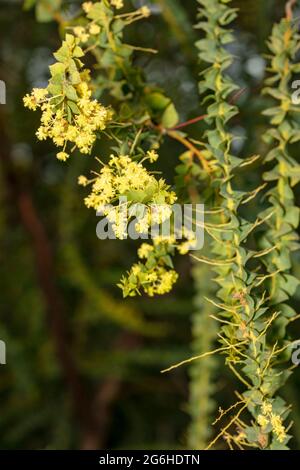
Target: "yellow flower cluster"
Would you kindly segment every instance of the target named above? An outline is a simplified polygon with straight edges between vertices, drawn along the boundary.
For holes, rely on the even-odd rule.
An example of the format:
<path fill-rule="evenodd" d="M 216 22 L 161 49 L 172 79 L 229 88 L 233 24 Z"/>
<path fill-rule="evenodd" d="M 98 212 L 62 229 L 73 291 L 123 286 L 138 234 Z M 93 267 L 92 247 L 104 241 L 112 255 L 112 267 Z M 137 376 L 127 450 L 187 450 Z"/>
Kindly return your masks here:
<path fill-rule="evenodd" d="M 103 165 L 99 173 L 95 173 L 96 177 L 88 179 L 84 176 L 79 176 L 78 183 L 83 186 L 92 185 L 92 190 L 85 200 L 86 206 L 94 209 L 106 217 L 110 224 L 117 239 L 125 239 L 128 235 L 128 224 L 131 219 L 137 219 L 133 222 L 136 232 L 148 235 L 151 227 L 156 227 L 170 219 L 172 212 L 172 206 L 176 200 L 176 195 L 172 192 L 163 179 L 158 180 L 141 164 L 145 160 L 154 161 L 158 156 L 155 150 L 147 151 L 145 158 L 141 162 L 137 162 L 127 155 L 111 155 L 108 163 Z M 184 241 L 177 241 L 175 227 L 170 223 L 171 234 L 167 235 L 162 235 L 154 230 L 151 234 L 153 238 L 153 245 L 143 243 L 137 252 L 141 261 L 133 265 L 127 276 L 123 277 L 119 285 L 123 291 L 125 297 L 140 294 L 142 290 L 151 297 L 156 294 L 161 295 L 170 292 L 178 277 L 177 273 L 172 268 L 172 256 L 176 250 L 181 254 L 186 254 L 196 243 L 195 234 L 185 228 L 183 230 Z"/>
<path fill-rule="evenodd" d="M 279 442 L 282 443 L 283 443 L 287 436 L 286 435 L 286 431 L 284 426 L 282 422 L 282 420 L 280 416 L 275 414 L 272 414 L 271 419 L 271 423 L 273 430 L 274 434 L 276 435 Z"/>
<path fill-rule="evenodd" d="M 138 219 L 135 225 L 136 232 L 143 234 L 148 233 L 150 226 L 154 224 L 160 224 L 169 219 L 172 213 L 172 205 L 176 200 L 176 196 L 174 192 L 170 191 L 168 186 L 162 178 L 158 180 L 140 163 L 125 155 L 117 156 L 111 155 L 109 163 L 103 167 L 95 179 L 89 180 L 82 176 L 78 180 L 79 184 L 86 186 L 87 184 L 92 183 L 92 190 L 89 196 L 86 197 L 85 202 L 86 206 L 102 212 L 108 219 L 113 224 L 112 227 L 117 237 L 121 239 L 125 238 L 126 234 L 127 224 L 124 224 L 124 213 L 126 208 L 125 217 Z M 112 205 L 116 203 L 120 205 Z"/>
<path fill-rule="evenodd" d="M 164 267 L 157 266 L 147 273 L 147 284 L 143 286 L 145 293 L 151 297 L 155 295 L 163 295 L 169 293 L 172 289 L 178 278 L 178 275 L 175 270 L 168 270 Z M 137 268 L 140 270 L 140 267 Z"/>
<path fill-rule="evenodd" d="M 155 295 L 161 295 L 169 293 L 178 279 L 178 275 L 172 267 L 172 261 L 171 257 L 175 252 L 178 247 L 175 236 L 164 237 L 160 236 L 155 238 L 152 245 L 145 243 L 141 245 L 138 251 L 138 255 L 141 261 L 133 265 L 130 271 L 128 272 L 127 277 L 123 277 L 119 286 L 122 288 L 124 296 L 134 296 L 141 293 L 141 289 L 152 298 Z"/>
<path fill-rule="evenodd" d="M 76 26 L 73 28 L 73 32 L 77 38 L 78 38 L 81 43 L 85 43 L 89 40 L 90 36 L 97 36 L 101 31 L 101 30 L 100 26 L 94 23 L 91 23 L 88 27 L 80 26 Z"/>
<path fill-rule="evenodd" d="M 36 133 L 38 140 L 52 139 L 56 146 L 66 149 L 67 143 L 73 144 L 84 154 L 89 154 L 96 139 L 96 132 L 105 129 L 112 116 L 111 111 L 103 106 L 95 100 L 91 100 L 91 92 L 88 88 L 87 83 L 82 83 L 77 87 L 78 99 L 76 104 L 78 112 L 69 118 L 66 110 L 66 106 L 57 107 L 52 97 L 48 95 L 47 89 L 34 89 L 31 94 L 24 97 L 24 105 L 30 109 L 35 110 L 40 107 L 42 111 L 41 124 Z M 58 153 L 57 156 L 60 160 L 66 160 L 69 154 L 64 151 Z"/>
<path fill-rule="evenodd" d="M 139 249 L 138 251 L 138 255 L 140 259 L 148 259 L 149 255 L 153 252 L 154 248 L 152 245 L 145 243 L 143 243 Z"/>
<path fill-rule="evenodd" d="M 272 412 L 273 411 L 272 404 L 266 401 L 264 402 L 263 402 L 261 410 L 263 415 L 270 415 Z"/>
<path fill-rule="evenodd" d="M 175 270 L 167 268 L 166 266 L 161 266 L 157 263 L 150 267 L 140 262 L 135 264 L 134 264 L 128 274 L 127 278 L 123 277 L 119 286 L 123 291 L 124 297 L 130 296 L 134 296 L 137 294 L 141 294 L 141 289 L 143 289 L 145 293 L 151 297 L 155 295 L 163 295 L 169 293 L 172 289 L 178 278 L 178 275 Z M 140 257 L 144 258 L 146 253 L 143 253 L 144 247 L 139 250 Z"/>
<path fill-rule="evenodd" d="M 263 428 L 265 428 L 269 425 L 271 425 L 272 430 L 276 437 L 279 442 L 283 443 L 287 437 L 286 430 L 283 424 L 282 418 L 277 414 L 273 413 L 273 409 L 272 404 L 268 402 L 264 402 L 261 408 L 261 414 L 258 415 L 257 420 L 258 424 Z"/>
<path fill-rule="evenodd" d="M 25 107 L 35 111 L 38 107 L 42 110 L 41 124 L 36 134 L 39 140 L 51 139 L 57 147 L 62 147 L 62 151 L 57 153 L 57 158 L 64 161 L 69 157 L 69 153 L 66 151 L 68 144 L 73 144 L 73 148 L 77 147 L 84 154 L 90 153 L 98 131 L 104 130 L 112 117 L 112 112 L 90 96 L 92 95 L 87 82 L 88 76 L 85 70 L 80 71 L 82 64 L 79 59 L 84 53 L 78 45 L 78 39 L 71 35 L 67 35 L 60 50 L 55 54 L 60 60 L 50 67 L 52 77 L 47 88 L 41 89 L 35 88 L 30 95 L 28 93 L 23 99 Z"/>
<path fill-rule="evenodd" d="M 48 92 L 47 88 L 44 89 L 34 88 L 32 91 L 31 95 L 27 94 L 23 99 L 24 105 L 29 109 L 34 111 L 45 101 L 47 94 L 48 96 Z"/>
<path fill-rule="evenodd" d="M 266 416 L 260 414 L 259 416 L 258 414 L 257 420 L 258 424 L 262 427 L 264 428 L 265 427 L 269 424 L 269 419 L 265 417 Z"/>

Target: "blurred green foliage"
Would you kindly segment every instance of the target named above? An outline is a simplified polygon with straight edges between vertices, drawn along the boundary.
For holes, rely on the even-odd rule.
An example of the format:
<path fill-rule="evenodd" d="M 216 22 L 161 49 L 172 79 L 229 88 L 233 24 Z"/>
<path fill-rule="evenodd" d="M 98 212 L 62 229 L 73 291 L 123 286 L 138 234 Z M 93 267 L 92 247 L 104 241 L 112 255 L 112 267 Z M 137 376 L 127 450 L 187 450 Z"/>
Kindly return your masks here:
<path fill-rule="evenodd" d="M 11 449 L 141 448 L 146 449 L 172 449 L 202 446 L 209 434 L 204 432 L 214 412 L 214 401 L 227 408 L 236 385 L 221 364 L 195 366 L 190 375 L 197 376 L 189 403 L 189 377 L 186 368 L 161 376 L 160 370 L 191 355 L 192 319 L 198 341 L 193 341 L 193 352 L 201 353 L 208 346 L 201 338 L 207 331 L 208 313 L 199 299 L 207 293 L 207 274 L 202 273 L 193 287 L 190 261 L 186 258 L 176 260 L 180 281 L 171 295 L 158 299 L 139 298 L 125 302 L 115 285 L 135 256 L 135 242 L 99 241 L 96 236 L 97 218 L 82 205 L 83 191 L 77 185 L 77 174 L 89 171 L 91 164 L 90 157 L 74 155 L 72 165 L 63 167 L 55 158 L 55 150 L 50 143 L 38 143 L 34 133 L 39 117 L 23 109 L 22 96 L 33 86 L 43 86 L 48 78 L 48 67 L 52 62 L 52 51 L 57 49 L 60 42 L 57 26 L 51 19 L 47 3 L 59 7 L 60 1 L 43 0 L 37 10 L 38 23 L 33 10 L 23 11 L 21 1 L 0 0 L 1 79 L 7 84 L 7 105 L 0 105 L 1 166 L 0 171 L 0 273 L 1 285 L 0 308 L 0 338 L 7 343 L 7 364 L 0 367 L 0 448 Z M 129 32 L 128 42 L 158 49 L 160 53 L 150 60 L 137 54 L 135 60 L 145 71 L 148 80 L 164 87 L 168 82 L 168 92 L 176 104 L 182 121 L 199 115 L 203 112 L 198 102 L 197 77 L 197 52 L 193 44 L 197 33 L 191 28 L 196 21 L 196 2 L 179 0 L 151 0 L 154 14 L 147 24 L 138 25 Z M 259 94 L 264 72 L 260 55 L 266 51 L 265 42 L 273 23 L 282 13 L 282 2 L 273 0 L 242 0 L 234 2 L 242 11 L 236 29 L 238 40 L 233 51 L 237 58 L 230 71 L 239 87 L 247 89 L 238 102 L 242 110 L 234 120 L 233 132 L 242 137 L 235 151 L 241 155 L 264 151 L 260 138 L 266 127 L 265 119 L 256 117 L 264 104 Z M 172 182 L 176 157 L 182 150 L 181 145 L 170 138 L 162 147 L 161 159 L 166 179 Z M 297 398 L 300 381 L 297 371 L 285 392 L 294 404 L 294 448 L 300 445 L 300 412 Z M 62 2 L 65 9 L 77 9 L 79 1 Z M 198 124 L 190 129 L 194 137 L 198 137 L 203 125 Z M 250 188 L 254 184 L 246 174 L 240 176 Z M 298 258 L 294 259 L 296 275 L 300 274 Z M 30 8 L 36 1 L 28 0 L 25 5 Z M 145 3 L 135 0 L 135 7 Z M 46 255 L 40 248 L 46 244 Z M 190 412 L 194 418 L 190 428 Z M 191 429 L 197 433 L 190 439 Z"/>

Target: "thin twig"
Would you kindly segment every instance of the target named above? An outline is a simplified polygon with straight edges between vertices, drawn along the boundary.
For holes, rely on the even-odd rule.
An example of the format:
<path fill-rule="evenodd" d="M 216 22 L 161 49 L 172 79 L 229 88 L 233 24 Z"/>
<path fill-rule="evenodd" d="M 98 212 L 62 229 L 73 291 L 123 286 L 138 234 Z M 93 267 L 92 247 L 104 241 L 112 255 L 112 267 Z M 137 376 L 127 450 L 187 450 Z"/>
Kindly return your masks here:
<path fill-rule="evenodd" d="M 213 441 L 207 446 L 205 450 L 209 450 L 226 432 L 239 417 L 244 410 L 247 406 L 247 402 L 239 411 L 221 431 Z"/>
<path fill-rule="evenodd" d="M 165 373 L 177 368 L 181 367 L 181 366 L 192 362 L 196 360 L 208 357 L 215 354 L 219 352 L 222 352 L 227 350 L 232 349 L 232 346 L 227 346 L 229 347 L 223 347 L 216 349 L 212 351 L 207 352 L 198 356 L 195 356 L 186 360 L 183 361 L 168 368 L 161 371 L 161 373 Z M 244 340 L 243 342 L 237 343 L 240 344 L 244 344 L 245 342 Z"/>
<path fill-rule="evenodd" d="M 294 5 L 296 4 L 296 0 L 289 0 L 286 5 L 286 17 L 290 22 L 293 18 L 293 10 L 292 10 Z"/>

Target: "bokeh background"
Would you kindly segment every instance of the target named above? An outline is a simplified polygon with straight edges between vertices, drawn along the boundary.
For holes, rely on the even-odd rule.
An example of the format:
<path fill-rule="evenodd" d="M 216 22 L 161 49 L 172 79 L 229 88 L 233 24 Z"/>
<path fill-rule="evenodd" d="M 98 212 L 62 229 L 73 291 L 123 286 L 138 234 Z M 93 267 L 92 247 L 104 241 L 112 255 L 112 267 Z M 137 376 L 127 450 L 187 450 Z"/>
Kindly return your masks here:
<path fill-rule="evenodd" d="M 35 136 L 39 115 L 23 109 L 22 96 L 34 86 L 44 86 L 48 77 L 48 67 L 53 61 L 52 52 L 59 47 L 60 37 L 56 22 L 38 23 L 33 10 L 23 11 L 21 0 L 0 0 L 0 77 L 7 85 L 7 104 L 0 107 L 0 337 L 7 344 L 7 365 L 0 365 L 0 449 L 76 449 L 80 448 L 145 449 L 168 449 L 201 448 L 213 433 L 210 426 L 220 406 L 230 406 L 236 383 L 224 368 L 222 359 L 212 359 L 162 375 L 160 370 L 204 350 L 214 342 L 216 328 L 202 299 L 207 290 L 209 273 L 193 265 L 189 257 L 176 259 L 176 266 L 181 278 L 172 294 L 160 298 L 124 300 L 116 285 L 122 274 L 135 261 L 136 242 L 101 241 L 96 238 L 97 217 L 83 206 L 84 190 L 76 184 L 78 175 L 89 171 L 93 165 L 92 157 L 74 155 L 66 165 L 56 161 L 54 146 L 48 142 L 38 142 Z M 133 6 L 150 5 L 154 14 L 150 20 L 130 28 L 128 39 L 131 43 L 159 49 L 155 58 L 137 54 L 135 60 L 145 70 L 148 80 L 165 88 L 176 104 L 182 121 L 203 114 L 198 96 L 197 81 L 200 68 L 194 43 L 199 33 L 192 28 L 196 20 L 196 0 L 151 0 L 147 2 L 132 1 Z M 264 104 L 260 94 L 265 65 L 263 55 L 266 51 L 265 42 L 274 22 L 283 14 L 283 0 L 242 0 L 233 2 L 242 10 L 236 26 L 237 42 L 231 47 L 236 59 L 230 71 L 244 92 L 238 100 L 242 111 L 233 121 L 233 132 L 242 138 L 236 141 L 236 153 L 243 155 L 264 152 L 261 136 L 267 124 L 259 114 Z M 300 378 L 297 370 L 284 391 L 286 398 L 293 403 L 293 448 L 300 447 Z M 172 184 L 181 145 L 167 139 L 161 150 L 161 164 L 165 178 Z M 242 175 L 242 184 L 251 186 L 260 172 L 259 166 L 252 176 Z M 198 124 L 188 129 L 195 138 L 201 138 L 202 125 Z M 66 1 L 66 8 L 76 9 L 81 2 Z M 97 150 L 98 155 L 106 154 L 105 141 Z M 294 324 L 293 336 L 300 337 L 299 325 Z M 295 269 L 300 272 L 298 260 L 295 256 Z M 217 448 L 226 447 L 221 441 Z"/>

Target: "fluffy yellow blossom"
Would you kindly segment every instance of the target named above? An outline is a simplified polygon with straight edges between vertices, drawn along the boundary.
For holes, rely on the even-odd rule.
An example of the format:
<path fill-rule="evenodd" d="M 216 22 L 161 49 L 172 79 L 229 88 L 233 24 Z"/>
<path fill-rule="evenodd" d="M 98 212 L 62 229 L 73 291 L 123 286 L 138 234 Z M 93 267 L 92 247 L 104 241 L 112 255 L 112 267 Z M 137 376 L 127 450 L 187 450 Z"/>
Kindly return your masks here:
<path fill-rule="evenodd" d="M 65 152 L 61 152 L 57 153 L 57 159 L 61 161 L 65 161 L 69 158 L 69 154 Z"/>
<path fill-rule="evenodd" d="M 23 99 L 24 106 L 31 110 L 35 111 L 37 109 L 37 105 L 32 95 L 26 94 Z"/>
<path fill-rule="evenodd" d="M 172 290 L 174 284 L 177 280 L 178 278 L 178 274 L 173 270 L 169 270 L 171 271 L 166 271 L 162 273 L 160 277 L 159 282 L 156 288 L 156 293 L 160 295 L 162 295 L 168 293 Z"/>
<path fill-rule="evenodd" d="M 176 244 L 176 237 L 173 235 L 159 235 L 154 238 L 153 242 L 155 246 L 162 245 L 167 245 L 171 246 Z"/>
<path fill-rule="evenodd" d="M 153 222 L 157 224 L 161 224 L 170 218 L 172 213 L 172 209 L 170 205 L 164 204 L 153 204 L 151 207 L 151 218 Z"/>
<path fill-rule="evenodd" d="M 149 159 L 151 163 L 153 163 L 157 160 L 159 156 L 157 152 L 155 151 L 157 150 L 152 149 L 147 152 L 147 156 Z"/>
<path fill-rule="evenodd" d="M 131 296 L 140 295 L 142 290 L 149 296 L 168 294 L 172 289 L 177 280 L 178 276 L 172 266 L 171 256 L 174 254 L 175 250 L 174 246 L 166 241 L 159 243 L 154 241 L 153 245 L 146 243 L 142 244 L 138 251 L 139 258 L 145 261 L 136 263 L 127 274 L 127 276 L 122 278 L 121 282 L 119 285 L 123 291 L 124 297 Z"/>
<path fill-rule="evenodd" d="M 141 267 L 137 264 L 132 267 L 132 272 L 134 276 L 138 276 L 141 272 Z"/>
<path fill-rule="evenodd" d="M 182 236 L 187 240 L 177 244 L 177 249 L 180 254 L 183 255 L 187 254 L 190 250 L 195 249 L 197 245 L 197 239 L 195 234 L 193 231 L 189 230 L 185 227 L 183 227 L 182 230 Z"/>
<path fill-rule="evenodd" d="M 264 416 L 265 415 L 260 414 L 259 416 L 258 414 L 257 420 L 258 424 L 262 427 L 264 427 L 268 425 L 269 423 L 269 419 Z"/>
<path fill-rule="evenodd" d="M 135 230 L 136 228 L 137 233 L 142 234 L 147 234 L 149 230 L 150 226 L 151 220 L 148 214 L 148 212 L 145 217 L 141 218 L 135 225 Z"/>
<path fill-rule="evenodd" d="M 89 1 L 90 2 L 84 2 L 82 5 L 82 7 L 85 13 L 89 13 L 93 5 L 93 2 Z"/>
<path fill-rule="evenodd" d="M 258 416 L 257 421 L 261 426 L 265 426 L 270 423 L 272 427 L 272 431 L 275 436 L 280 443 L 283 443 L 287 437 L 286 430 L 283 424 L 282 418 L 277 414 L 273 412 L 272 404 L 266 401 L 262 404 L 261 411 L 263 413 Z"/>
<path fill-rule="evenodd" d="M 140 9 L 140 13 L 146 18 L 150 16 L 151 14 L 151 9 L 150 11 L 149 7 L 145 6 L 142 6 Z"/>
<path fill-rule="evenodd" d="M 153 271 L 153 272 L 148 273 L 146 279 L 148 284 L 149 283 L 155 283 L 153 282 L 157 281 L 157 273 Z"/>
<path fill-rule="evenodd" d="M 171 192 L 169 195 L 169 201 L 168 201 L 171 205 L 175 203 L 177 199 L 176 193 L 175 192 Z"/>
<path fill-rule="evenodd" d="M 78 114 L 73 115 L 70 122 L 67 115 L 61 115 L 56 108 L 57 107 L 50 96 L 47 102 L 41 107 L 42 111 L 41 125 L 36 134 L 39 140 L 43 140 L 47 138 L 52 139 L 56 146 L 62 147 L 72 142 L 84 154 L 89 154 L 96 139 L 96 132 L 100 130 L 104 130 L 108 122 L 111 118 L 111 111 L 103 106 L 95 100 L 90 100 L 90 91 L 85 91 L 81 98 L 77 103 Z M 33 110 L 40 106 L 34 101 L 34 97 L 30 100 L 25 96 L 24 101 L 25 106 Z"/>
<path fill-rule="evenodd" d="M 181 255 L 185 255 L 189 252 L 191 248 L 191 244 L 190 241 L 186 241 L 177 246 L 178 251 Z"/>
<path fill-rule="evenodd" d="M 271 412 L 272 414 L 272 404 L 267 402 L 263 402 L 261 409 L 262 410 L 262 414 L 265 415 L 265 416 L 270 414 Z"/>
<path fill-rule="evenodd" d="M 135 228 L 136 232 L 142 234 L 148 233 L 151 225 L 160 224 L 171 217 L 172 211 L 169 203 L 175 199 L 174 192 L 171 192 L 163 179 L 158 180 L 140 163 L 133 160 L 128 156 L 124 155 L 116 156 L 112 154 L 107 165 L 104 165 L 93 181 L 91 194 L 85 200 L 86 205 L 98 211 L 100 207 L 104 215 L 111 219 L 112 215 L 111 208 L 105 207 L 108 205 L 115 205 L 114 220 L 109 220 L 114 224 L 112 228 L 118 238 L 120 233 L 124 236 L 124 222 L 122 215 L 125 205 L 128 210 L 128 219 L 136 218 Z M 125 201 L 120 205 L 121 198 Z M 162 204 L 157 204 L 158 199 Z"/>
<path fill-rule="evenodd" d="M 78 184 L 82 186 L 87 186 L 88 182 L 88 179 L 84 176 L 82 175 L 78 177 Z"/>
<path fill-rule="evenodd" d="M 46 140 L 48 137 L 48 135 L 44 127 L 41 127 L 37 130 L 36 135 L 39 141 Z"/>
<path fill-rule="evenodd" d="M 110 4 L 116 8 L 116 9 L 120 9 L 124 7 L 124 3 L 123 0 L 110 0 Z"/>
<path fill-rule="evenodd" d="M 91 24 L 89 28 L 89 32 L 91 35 L 95 35 L 99 34 L 101 30 L 99 26 L 95 24 Z"/>
<path fill-rule="evenodd" d="M 73 31 L 74 33 L 80 41 L 80 42 L 84 43 L 88 41 L 89 38 L 89 34 L 85 31 L 87 30 L 82 26 L 77 26 L 73 28 Z"/>
<path fill-rule="evenodd" d="M 58 153 L 60 159 L 65 160 L 65 150 L 69 144 L 76 147 L 84 154 L 89 154 L 96 139 L 96 133 L 105 129 L 112 116 L 111 110 L 107 108 L 91 97 L 91 93 L 86 79 L 87 75 L 82 68 L 82 64 L 78 58 L 82 56 L 83 52 L 79 45 L 79 39 L 67 33 L 61 48 L 54 55 L 59 61 L 50 67 L 52 77 L 47 88 L 40 89 L 34 88 L 31 94 L 24 97 L 24 105 L 33 111 L 40 107 L 42 112 L 41 125 L 36 133 L 38 140 L 52 139 L 55 145 L 63 148 L 63 152 Z M 83 34 L 84 28 L 80 26 L 75 28 L 79 36 Z"/>
<path fill-rule="evenodd" d="M 146 243 L 145 243 L 143 244 L 142 244 L 138 251 L 138 255 L 140 259 L 147 259 L 150 253 L 153 252 L 154 247 Z"/>
<path fill-rule="evenodd" d="M 178 274 L 174 271 L 161 266 L 156 265 L 151 269 L 147 269 L 143 264 L 139 263 L 133 266 L 128 274 L 128 277 L 121 280 L 121 284 L 118 286 L 122 288 L 125 297 L 129 296 L 133 296 L 140 293 L 142 287 L 144 291 L 148 296 L 161 295 L 166 294 L 170 292 L 178 278 Z"/>
<path fill-rule="evenodd" d="M 23 99 L 24 106 L 30 109 L 31 110 L 36 110 L 45 100 L 48 93 L 47 89 L 45 89 L 33 88 L 31 95 L 27 94 L 26 95 Z"/>
<path fill-rule="evenodd" d="M 273 432 L 276 436 L 279 442 L 282 443 L 283 443 L 286 438 L 287 437 L 285 428 L 283 425 L 282 420 L 280 416 L 275 414 L 272 414 L 271 417 L 271 423 L 273 428 Z"/>

